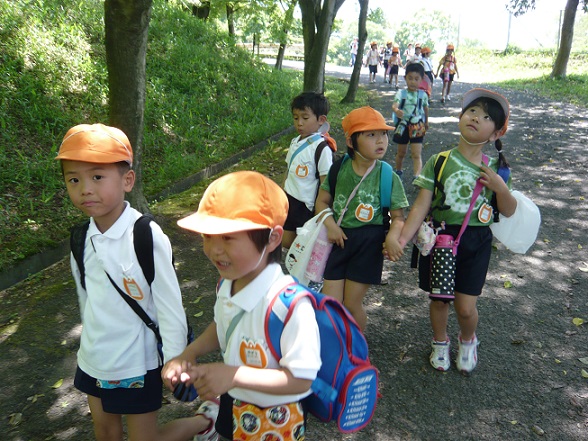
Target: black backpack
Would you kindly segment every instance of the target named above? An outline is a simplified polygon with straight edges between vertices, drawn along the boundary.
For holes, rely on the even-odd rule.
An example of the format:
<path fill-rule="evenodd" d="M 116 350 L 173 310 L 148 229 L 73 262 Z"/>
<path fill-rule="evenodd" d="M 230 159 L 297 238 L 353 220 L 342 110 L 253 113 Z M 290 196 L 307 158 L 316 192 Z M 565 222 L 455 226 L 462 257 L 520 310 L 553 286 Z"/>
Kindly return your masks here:
<path fill-rule="evenodd" d="M 136 220 L 133 229 L 133 241 L 135 253 L 145 278 L 150 287 L 154 279 L 155 273 L 153 250 L 153 237 L 150 222 L 155 220 L 151 214 L 145 214 Z M 83 288 L 86 289 L 85 278 L 84 253 L 85 243 L 87 232 L 91 221 L 87 221 L 79 225 L 75 226 L 71 229 L 70 240 L 71 251 L 79 269 L 80 273 L 80 281 Z M 163 364 L 163 353 L 162 351 L 163 343 L 158 326 L 147 314 L 143 308 L 132 298 L 121 290 L 108 273 L 106 273 L 110 281 L 125 301 L 142 320 L 148 328 L 154 332 L 158 343 L 158 351 L 160 358 Z M 187 335 L 187 344 L 191 343 L 194 339 L 194 333 L 186 316 L 188 332 Z"/>

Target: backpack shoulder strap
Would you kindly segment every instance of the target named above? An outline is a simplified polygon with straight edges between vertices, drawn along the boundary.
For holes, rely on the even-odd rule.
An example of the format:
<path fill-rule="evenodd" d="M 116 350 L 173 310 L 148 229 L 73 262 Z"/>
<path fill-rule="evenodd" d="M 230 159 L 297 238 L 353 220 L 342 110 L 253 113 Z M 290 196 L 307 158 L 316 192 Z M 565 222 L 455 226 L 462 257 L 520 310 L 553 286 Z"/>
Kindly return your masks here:
<path fill-rule="evenodd" d="M 288 170 L 289 170 L 296 156 L 313 143 L 319 140 L 322 136 L 321 134 L 317 133 L 306 138 L 302 144 L 295 150 L 290 159 L 290 161 L 288 165 Z"/>
<path fill-rule="evenodd" d="M 325 147 L 328 147 L 328 144 L 326 140 L 323 140 L 317 147 L 315 151 L 314 161 L 315 163 L 315 175 L 316 179 L 320 178 L 319 168 L 319 164 L 320 158 Z"/>
<path fill-rule="evenodd" d="M 90 222 L 89 220 L 73 227 L 70 232 L 70 245 L 71 251 L 76 262 L 80 273 L 80 281 L 83 289 L 86 289 L 85 278 L 84 253 L 86 235 L 89 227 Z"/>
<path fill-rule="evenodd" d="M 393 181 L 393 177 L 392 175 L 393 171 L 391 165 L 385 161 L 380 161 L 382 165 L 381 167 L 380 186 L 381 209 L 384 217 L 384 225 L 389 228 L 390 220 L 390 210 L 392 190 Z"/>
<path fill-rule="evenodd" d="M 338 175 L 343 163 L 349 158 L 349 154 L 345 154 L 343 157 L 335 161 L 332 165 L 330 169 L 327 177 L 329 184 L 329 188 L 332 200 L 334 200 L 335 196 L 335 191 Z"/>
<path fill-rule="evenodd" d="M 282 357 L 280 342 L 285 325 L 288 321 L 296 304 L 301 298 L 308 297 L 316 309 L 316 303 L 313 295 L 306 287 L 296 282 L 294 282 L 284 288 L 271 302 L 266 313 L 265 324 L 265 334 L 268 347 L 273 356 L 276 360 L 280 360 Z"/>
<path fill-rule="evenodd" d="M 150 287 L 152 283 L 155 275 L 154 257 L 153 250 L 154 248 L 152 231 L 150 226 L 150 222 L 155 220 L 152 214 L 144 214 L 135 221 L 133 232 L 133 240 L 134 248 L 140 267 Z"/>

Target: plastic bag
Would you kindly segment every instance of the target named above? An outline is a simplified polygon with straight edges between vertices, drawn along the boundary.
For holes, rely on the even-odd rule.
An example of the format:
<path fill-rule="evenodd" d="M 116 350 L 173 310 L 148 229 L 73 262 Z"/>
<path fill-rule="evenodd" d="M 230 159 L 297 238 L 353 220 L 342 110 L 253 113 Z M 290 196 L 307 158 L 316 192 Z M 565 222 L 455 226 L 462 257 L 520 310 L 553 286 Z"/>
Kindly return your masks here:
<path fill-rule="evenodd" d="M 517 200 L 517 207 L 514 214 L 510 217 L 506 217 L 500 214 L 500 221 L 490 225 L 493 235 L 510 250 L 516 253 L 525 254 L 527 251 L 536 240 L 541 222 L 541 217 L 539 209 L 531 200 L 520 192 L 515 190 L 511 192 L 512 196 Z"/>
<path fill-rule="evenodd" d="M 307 285 L 310 280 L 304 275 L 311 257 L 314 245 L 319 235 L 321 228 L 326 228 L 323 224 L 325 219 L 333 213 L 330 209 L 325 209 L 310 219 L 301 227 L 297 228 L 297 236 L 288 251 L 285 261 L 286 268 L 290 274 L 298 280 L 300 284 Z"/>

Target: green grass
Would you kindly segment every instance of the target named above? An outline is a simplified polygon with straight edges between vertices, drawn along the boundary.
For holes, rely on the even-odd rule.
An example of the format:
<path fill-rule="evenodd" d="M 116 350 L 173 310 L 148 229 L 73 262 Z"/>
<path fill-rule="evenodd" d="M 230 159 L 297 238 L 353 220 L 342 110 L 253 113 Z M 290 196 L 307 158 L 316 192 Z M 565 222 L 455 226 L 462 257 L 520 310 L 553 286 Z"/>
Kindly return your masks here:
<path fill-rule="evenodd" d="M 0 170 L 0 272 L 17 262 L 65 239 L 70 226 L 83 218 L 72 206 L 66 194 L 55 156 L 66 130 L 77 123 L 107 122 L 108 108 L 107 74 L 103 41 L 103 0 L 48 0 L 33 2 L 26 0 L 0 0 Z M 147 55 L 147 94 L 143 166 L 146 196 L 154 195 L 181 179 L 271 136 L 291 125 L 289 102 L 302 88 L 301 73 L 288 71 L 277 72 L 236 47 L 223 29 L 216 29 L 214 23 L 198 21 L 176 1 L 154 2 Z M 588 106 L 588 60 L 585 54 L 573 54 L 568 69 L 569 79 L 556 81 L 548 78 L 555 55 L 551 53 L 526 53 L 499 55 L 486 51 L 462 51 L 457 54 L 463 82 L 499 82 L 500 86 L 525 89 L 560 100 Z M 342 106 L 339 102 L 346 95 L 347 83 L 329 79 L 325 92 L 331 103 L 332 133 L 341 144 L 340 121 L 349 110 L 369 102 L 369 95 L 359 90 L 355 104 Z M 284 166 L 283 158 L 292 136 L 288 135 L 270 146 L 258 156 L 239 166 L 256 169 L 279 180 Z"/>

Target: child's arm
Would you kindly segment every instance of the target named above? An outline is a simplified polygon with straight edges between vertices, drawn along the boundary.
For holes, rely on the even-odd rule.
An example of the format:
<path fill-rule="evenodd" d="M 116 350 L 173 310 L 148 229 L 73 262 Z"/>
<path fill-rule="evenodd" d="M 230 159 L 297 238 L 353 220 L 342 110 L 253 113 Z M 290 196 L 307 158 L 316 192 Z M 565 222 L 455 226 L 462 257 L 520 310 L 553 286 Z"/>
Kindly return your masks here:
<path fill-rule="evenodd" d="M 194 366 L 188 369 L 186 379 L 194 384 L 202 400 L 212 399 L 234 388 L 244 388 L 275 395 L 291 395 L 305 393 L 310 387 L 313 381 L 308 379 L 295 378 L 288 369 L 262 369 L 245 366 L 230 366 L 223 363 L 214 363 Z"/>
<path fill-rule="evenodd" d="M 347 238 L 347 237 L 341 228 L 337 224 L 333 217 L 334 216 L 329 216 L 325 219 L 324 224 L 327 228 L 329 242 L 336 244 L 342 248 L 344 248 L 344 242 Z M 332 207 L 332 199 L 330 193 L 321 188 L 318 194 L 315 205 L 315 215 L 326 209 Z"/>
<path fill-rule="evenodd" d="M 428 131 L 429 129 L 429 111 L 428 113 L 429 107 L 427 106 L 424 107 L 425 121 L 425 130 Z"/>
<path fill-rule="evenodd" d="M 433 195 L 432 191 L 425 189 L 421 189 L 413 205 L 405 222 L 398 240 L 401 247 L 404 247 L 414 236 L 429 212 L 431 206 Z"/>
<path fill-rule="evenodd" d="M 517 201 L 512 195 L 507 185 L 501 177 L 493 170 L 484 165 L 481 168 L 480 181 L 485 187 L 491 190 L 496 194 L 497 198 L 498 211 L 506 217 L 510 217 L 515 212 L 517 205 Z"/>
<path fill-rule="evenodd" d="M 390 210 L 391 224 L 390 229 L 386 237 L 384 245 L 384 256 L 394 262 L 398 261 L 403 256 L 403 246 L 400 245 L 399 240 L 405 221 L 404 214 L 402 209 Z"/>
<path fill-rule="evenodd" d="M 216 323 L 212 322 L 190 345 L 188 345 L 180 355 L 167 362 L 162 369 L 162 378 L 165 386 L 173 390 L 174 386 L 180 381 L 180 375 L 188 369 L 192 363 L 196 364 L 197 358 L 207 354 L 215 350 L 219 349 L 219 345 L 216 328 Z"/>
<path fill-rule="evenodd" d="M 404 113 L 402 109 L 399 109 L 399 103 L 396 101 L 394 101 L 392 105 L 392 110 L 393 112 L 399 120 L 403 118 Z"/>

